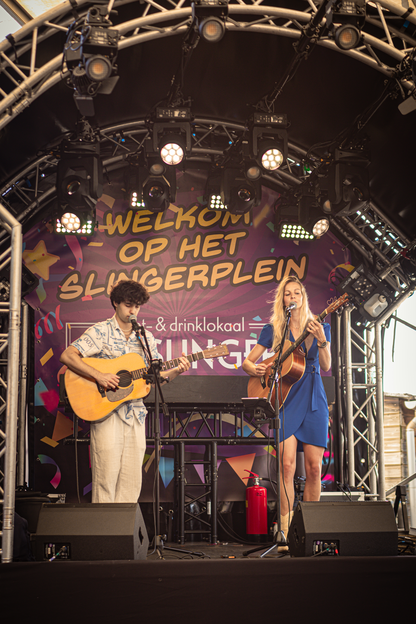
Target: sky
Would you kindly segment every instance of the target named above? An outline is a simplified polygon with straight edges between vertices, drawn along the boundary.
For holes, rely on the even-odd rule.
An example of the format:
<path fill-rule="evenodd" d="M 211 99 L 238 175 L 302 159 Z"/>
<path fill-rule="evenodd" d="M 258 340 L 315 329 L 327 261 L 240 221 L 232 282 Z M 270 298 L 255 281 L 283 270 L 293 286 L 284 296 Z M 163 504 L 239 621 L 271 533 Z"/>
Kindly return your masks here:
<path fill-rule="evenodd" d="M 409 394 L 416 395 L 416 330 L 408 327 L 399 322 L 395 323 L 392 321 L 385 334 L 384 347 L 384 372 L 383 376 L 384 386 L 384 391 L 388 393 Z M 398 317 L 416 327 L 416 294 L 413 294 L 401 305 L 397 312 Z M 396 335 L 394 340 L 394 327 L 396 324 Z M 393 350 L 393 339 L 394 341 L 394 353 Z"/>

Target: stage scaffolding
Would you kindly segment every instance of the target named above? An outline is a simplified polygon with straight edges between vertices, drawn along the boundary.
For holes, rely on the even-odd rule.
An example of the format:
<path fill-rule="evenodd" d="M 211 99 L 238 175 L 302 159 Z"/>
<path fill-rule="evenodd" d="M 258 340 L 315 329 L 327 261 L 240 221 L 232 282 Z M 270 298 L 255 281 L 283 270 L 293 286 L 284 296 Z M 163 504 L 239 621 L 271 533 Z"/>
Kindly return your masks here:
<path fill-rule="evenodd" d="M 20 348 L 21 299 L 22 263 L 22 226 L 0 203 L 0 215 L 1 225 L 10 236 L 11 244 L 10 249 L 0 257 L 0 271 L 10 264 L 9 279 L 9 296 L 8 301 L 3 301 L 0 307 L 1 316 L 8 314 L 7 334 L 2 335 L 1 352 L 7 350 L 7 356 L 6 379 L 0 378 L 2 389 L 6 391 L 6 396 L 1 405 L 1 419 L 2 427 L 0 431 L 1 488 L 0 492 L 2 509 L 1 548 L 2 562 L 7 563 L 12 562 L 13 548 L 15 495 L 17 464 L 16 459 L 17 455 L 19 394 L 22 383 L 20 376 L 21 367 Z"/>
<path fill-rule="evenodd" d="M 369 202 L 361 212 L 331 216 L 331 231 L 342 236 L 356 252 L 373 266 L 379 276 L 398 292 L 397 299 L 384 315 L 360 332 L 351 322 L 351 308 L 336 316 L 337 336 L 333 369 L 337 379 L 337 419 L 346 418 L 345 435 L 349 486 L 364 486 L 369 498 L 385 498 L 383 444 L 382 327 L 384 322 L 415 289 L 400 269 L 400 251 L 413 243 Z M 0 378 L 5 400 L 0 399 L 0 447 L 2 526 L 2 562 L 12 561 L 15 488 L 21 483 L 24 472 L 25 444 L 24 427 L 26 406 L 18 399 L 25 396 L 27 346 L 23 342 L 20 356 L 22 223 L 28 217 L 40 217 L 44 208 L 57 192 L 52 184 L 42 188 L 42 174 L 58 163 L 52 150 L 47 150 L 1 186 L 0 192 L 10 211 L 0 204 L 0 239 L 10 236 L 10 247 L 0 257 L 0 269 L 10 264 L 10 300 L 0 302 L 0 316 L 8 318 L 8 336 L 0 336 L 0 353 L 7 352 L 7 379 Z M 68 77 L 68 69 L 62 66 L 62 52 L 51 58 L 45 52 L 45 41 L 61 38 L 74 19 L 72 2 L 63 2 L 0 43 L 3 75 L 10 81 L 9 89 L 0 93 L 0 129 L 4 128 L 39 97 Z M 375 33 L 362 32 L 364 46 L 343 53 L 396 81 L 405 94 L 413 93 L 415 84 L 404 64 L 408 50 L 415 47 L 416 40 L 404 33 L 406 24 L 416 25 L 416 14 L 403 10 L 402 3 L 382 0 L 377 3 L 378 16 L 366 17 L 366 24 L 375 28 Z M 311 20 L 313 3 L 305 3 L 305 11 L 268 6 L 260 2 L 249 4 L 231 1 L 226 26 L 230 31 L 262 33 L 288 37 L 296 42 L 302 37 L 303 29 Z M 181 2 L 173 2 L 166 8 L 145 0 L 142 16 L 116 26 L 121 37 L 120 50 L 154 39 L 186 34 L 192 10 Z M 142 119 L 102 129 L 100 136 L 101 143 L 110 145 L 103 163 L 108 169 L 126 163 L 129 150 L 135 154 L 147 131 Z M 192 146 L 197 158 L 217 155 L 211 144 L 216 135 L 238 144 L 246 129 L 245 124 L 196 118 Z M 363 444 L 368 450 L 366 473 L 361 475 L 355 459 L 355 448 Z M 282 167 L 277 176 L 281 186 L 294 182 L 289 170 Z M 315 44 L 340 53 L 334 41 L 322 36 Z M 291 155 L 297 163 L 304 157 L 306 151 L 290 143 Z M 78 0 L 76 8 L 85 13 L 90 2 Z M 364 381 L 355 375 L 359 368 L 363 369 Z M 28 179 L 35 194 L 24 187 Z M 21 64 L 29 52 L 30 64 Z M 18 441 L 18 422 L 23 432 Z M 360 419 L 365 422 L 365 427 L 358 427 Z M 57 47 L 51 44 L 54 55 Z M 18 221 L 12 214 L 19 214 Z"/>

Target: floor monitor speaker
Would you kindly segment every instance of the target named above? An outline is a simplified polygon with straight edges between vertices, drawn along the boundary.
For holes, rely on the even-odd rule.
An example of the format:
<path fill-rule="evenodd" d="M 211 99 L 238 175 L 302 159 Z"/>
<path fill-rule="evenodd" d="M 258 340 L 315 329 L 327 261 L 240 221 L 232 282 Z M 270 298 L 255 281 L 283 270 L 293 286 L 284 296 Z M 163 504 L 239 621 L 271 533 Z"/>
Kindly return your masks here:
<path fill-rule="evenodd" d="M 342 502 L 301 502 L 296 506 L 288 534 L 288 540 L 290 555 L 296 557 L 305 557 L 317 555 L 348 556 L 383 556 L 398 555 L 398 531 L 394 513 L 391 503 L 386 501 L 366 501 L 360 502 L 344 501 Z"/>
<path fill-rule="evenodd" d="M 149 543 L 147 532 L 139 504 L 129 503 L 61 504 L 50 504 L 44 503 L 40 511 L 37 529 L 34 539 L 35 544 L 34 555 L 37 561 L 57 559 L 62 560 L 87 561 L 104 560 L 127 560 L 146 559 Z"/>

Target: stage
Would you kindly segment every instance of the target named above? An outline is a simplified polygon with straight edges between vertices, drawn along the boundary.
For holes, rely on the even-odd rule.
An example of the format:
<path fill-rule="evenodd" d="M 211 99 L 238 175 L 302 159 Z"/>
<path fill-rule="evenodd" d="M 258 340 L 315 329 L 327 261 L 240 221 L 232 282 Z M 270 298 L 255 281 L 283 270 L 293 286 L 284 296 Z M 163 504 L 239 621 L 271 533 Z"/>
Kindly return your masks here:
<path fill-rule="evenodd" d="M 266 622 L 265 618 L 304 617 L 313 622 L 345 616 L 361 622 L 388 617 L 388 610 L 393 611 L 395 618 L 410 615 L 414 608 L 412 595 L 416 569 L 416 557 L 412 555 L 369 557 L 292 557 L 273 552 L 261 559 L 258 552 L 247 556 L 242 555 L 250 547 L 234 543 L 209 544 L 200 542 L 183 545 L 169 544 L 180 552 L 163 548 L 160 554 L 150 549 L 146 559 L 138 561 L 56 561 L 11 563 L 0 566 L 1 610 L 3 621 L 29 621 L 37 617 L 44 622 L 131 622 L 135 621 L 162 622 L 194 622 L 199 624 L 241 622 Z"/>

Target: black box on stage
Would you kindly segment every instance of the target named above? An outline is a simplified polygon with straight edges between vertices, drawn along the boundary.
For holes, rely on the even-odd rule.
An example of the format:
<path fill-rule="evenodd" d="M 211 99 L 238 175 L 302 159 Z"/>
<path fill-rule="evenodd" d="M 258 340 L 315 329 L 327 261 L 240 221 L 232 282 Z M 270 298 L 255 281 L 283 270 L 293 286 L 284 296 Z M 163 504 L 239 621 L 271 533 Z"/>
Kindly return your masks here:
<path fill-rule="evenodd" d="M 84 504 L 43 504 L 39 514 L 37 529 L 34 539 L 35 546 L 34 551 L 35 559 L 39 561 L 55 559 L 60 560 L 88 561 L 103 560 L 127 560 L 146 559 L 149 543 L 147 532 L 139 504 L 129 503 L 86 503 Z"/>
<path fill-rule="evenodd" d="M 398 555 L 398 532 L 394 512 L 391 503 L 387 501 L 341 502 L 320 502 L 301 502 L 296 506 L 288 534 L 288 539 L 290 555 L 296 557 L 306 557 L 316 555 L 353 556 L 383 556 Z"/>

